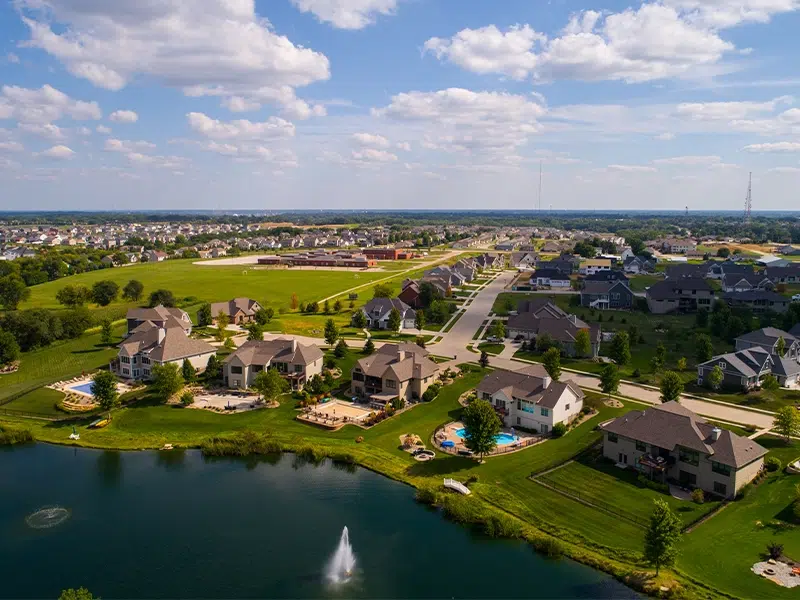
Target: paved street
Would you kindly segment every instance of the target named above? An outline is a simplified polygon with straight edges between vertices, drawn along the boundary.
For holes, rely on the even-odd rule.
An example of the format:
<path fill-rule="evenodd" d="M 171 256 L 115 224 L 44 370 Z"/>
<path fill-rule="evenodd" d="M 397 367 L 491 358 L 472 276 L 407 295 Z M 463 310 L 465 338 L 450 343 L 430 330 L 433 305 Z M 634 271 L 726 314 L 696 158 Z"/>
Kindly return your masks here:
<path fill-rule="evenodd" d="M 482 322 L 487 319 L 496 297 L 512 279 L 514 275 L 506 271 L 475 295 L 471 304 L 452 329 L 443 335 L 441 341 L 428 345 L 428 349 L 436 355 L 455 358 L 449 363 L 442 366 L 454 366 L 460 362 L 477 360 L 478 356 L 466 349 Z M 772 426 L 773 419 L 772 415 L 739 408 L 733 405 L 709 401 L 683 396 L 680 403 L 700 415 L 713 419 L 738 424 L 753 425 L 759 428 L 768 428 Z M 658 390 L 627 383 L 621 383 L 618 394 L 649 404 L 661 404 L 660 395 Z M 501 355 L 490 359 L 490 364 L 495 367 L 511 370 L 517 370 L 525 367 L 527 363 L 508 358 L 509 354 L 514 354 L 507 348 Z M 592 375 L 565 371 L 563 377 L 571 379 L 583 388 L 599 390 L 599 378 Z"/>

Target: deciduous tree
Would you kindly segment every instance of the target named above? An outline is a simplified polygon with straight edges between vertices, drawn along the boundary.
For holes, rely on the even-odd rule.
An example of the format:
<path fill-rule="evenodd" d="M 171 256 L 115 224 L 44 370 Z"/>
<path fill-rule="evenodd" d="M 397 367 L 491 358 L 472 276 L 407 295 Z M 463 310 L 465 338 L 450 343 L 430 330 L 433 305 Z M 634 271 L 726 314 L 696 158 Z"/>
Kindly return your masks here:
<path fill-rule="evenodd" d="M 674 563 L 678 553 L 677 546 L 681 537 L 682 521 L 670 509 L 666 502 L 662 500 L 655 500 L 655 507 L 651 515 L 649 525 L 645 535 L 644 550 L 645 559 L 656 568 L 656 575 L 658 575 L 661 566 L 668 566 Z"/>
<path fill-rule="evenodd" d="M 28 299 L 30 295 L 30 291 L 27 287 L 25 281 L 19 275 L 11 274 L 0 278 L 0 305 L 7 310 L 16 310 L 20 302 Z"/>
<path fill-rule="evenodd" d="M 72 308 L 83 305 L 91 301 L 93 296 L 92 291 L 88 287 L 79 285 L 66 285 L 56 293 L 56 298 L 59 303 L 67 307 Z"/>
<path fill-rule="evenodd" d="M 175 307 L 176 303 L 176 300 L 173 294 L 170 290 L 162 289 L 158 289 L 151 293 L 148 304 L 150 308 L 160 305 L 167 307 Z"/>
<path fill-rule="evenodd" d="M 542 362 L 546 371 L 554 381 L 559 381 L 561 374 L 561 362 L 560 351 L 556 348 L 551 348 L 545 352 L 542 358 Z"/>
<path fill-rule="evenodd" d="M 581 357 L 587 357 L 592 354 L 591 339 L 588 331 L 584 329 L 580 329 L 576 335 L 574 344 L 576 356 Z"/>
<path fill-rule="evenodd" d="M 678 374 L 673 371 L 667 371 L 662 377 L 660 385 L 661 396 L 662 402 L 668 402 L 678 400 L 683 391 L 683 382 Z"/>
<path fill-rule="evenodd" d="M 226 329 L 229 323 L 229 318 L 227 314 L 221 311 L 216 315 L 216 320 L 217 330 L 215 335 L 217 340 L 221 341 L 225 340 L 226 336 Z"/>
<path fill-rule="evenodd" d="M 275 367 L 260 371 L 253 382 L 253 388 L 263 397 L 265 401 L 275 401 L 281 394 L 286 393 L 289 389 L 289 384 L 280 374 Z"/>
<path fill-rule="evenodd" d="M 119 396 L 116 377 L 109 371 L 105 370 L 101 370 L 93 375 L 91 386 L 91 391 L 94 398 L 102 410 L 109 411 L 119 404 Z"/>
<path fill-rule="evenodd" d="M 113 332 L 112 323 L 110 319 L 106 318 L 101 321 L 101 343 L 105 345 L 111 345 L 113 338 Z"/>
<path fill-rule="evenodd" d="M 10 332 L 0 330 L 0 366 L 5 366 L 19 359 L 20 353 L 20 347 L 15 338 Z"/>
<path fill-rule="evenodd" d="M 601 390 L 609 396 L 618 392 L 620 380 L 619 371 L 615 364 L 607 363 L 603 368 L 601 372 Z"/>
<path fill-rule="evenodd" d="M 791 438 L 800 435 L 800 412 L 793 406 L 787 406 L 778 410 L 774 418 L 773 427 L 774 432 L 784 437 L 787 443 L 791 442 Z"/>
<path fill-rule="evenodd" d="M 487 352 L 483 351 L 481 351 L 479 362 L 480 366 L 485 369 L 489 366 L 489 357 Z"/>
<path fill-rule="evenodd" d="M 713 345 L 709 336 L 705 334 L 698 334 L 695 339 L 695 349 L 697 362 L 700 363 L 706 362 L 713 357 Z"/>
<path fill-rule="evenodd" d="M 487 401 L 478 399 L 473 401 L 464 409 L 461 419 L 465 426 L 464 443 L 467 448 L 478 455 L 480 459 L 493 450 L 497 444 L 495 436 L 501 431 L 502 423 L 491 404 Z"/>
<path fill-rule="evenodd" d="M 629 363 L 631 358 L 630 345 L 630 341 L 628 333 L 624 331 L 618 331 L 612 339 L 609 356 L 619 365 L 623 366 Z"/>
<path fill-rule="evenodd" d="M 209 303 L 205 303 L 198 309 L 197 316 L 197 322 L 200 327 L 206 327 L 211 325 L 213 321 L 211 306 Z"/>
<path fill-rule="evenodd" d="M 722 369 L 719 365 L 716 365 L 706 374 L 705 379 L 707 384 L 712 390 L 717 391 L 720 387 L 724 379 L 724 373 Z"/>
<path fill-rule="evenodd" d="M 353 326 L 359 329 L 364 329 L 367 325 L 367 320 L 363 310 L 359 309 L 353 313 L 352 322 Z"/>
<path fill-rule="evenodd" d="M 100 281 L 93 284 L 91 292 L 93 302 L 94 302 L 100 306 L 106 306 L 117 299 L 119 292 L 119 285 L 115 282 L 108 280 Z"/>
<path fill-rule="evenodd" d="M 254 322 L 249 324 L 246 328 L 248 332 L 247 340 L 251 341 L 259 341 L 263 340 L 264 332 L 262 326 L 258 322 Z"/>
<path fill-rule="evenodd" d="M 396 308 L 392 308 L 389 315 L 388 321 L 388 325 L 389 329 L 395 332 L 399 332 L 401 327 L 401 317 L 400 313 Z"/>
<path fill-rule="evenodd" d="M 183 388 L 184 382 L 181 372 L 177 364 L 173 363 L 166 363 L 162 365 L 153 365 L 151 372 L 153 380 L 152 386 L 157 395 L 166 401 Z"/>
<path fill-rule="evenodd" d="M 415 327 L 420 331 L 425 328 L 426 320 L 425 314 L 423 310 L 417 310 L 415 314 Z"/>
<path fill-rule="evenodd" d="M 384 283 L 382 284 L 377 284 L 373 289 L 373 298 L 390 298 L 392 295 L 392 287 L 388 284 Z"/>
<path fill-rule="evenodd" d="M 128 301 L 135 302 L 140 300 L 143 294 L 144 286 L 140 281 L 131 279 L 124 287 L 122 291 L 122 298 Z"/>
<path fill-rule="evenodd" d="M 786 342 L 783 336 L 780 336 L 776 344 L 775 348 L 777 356 L 783 357 L 785 353 L 786 347 Z"/>

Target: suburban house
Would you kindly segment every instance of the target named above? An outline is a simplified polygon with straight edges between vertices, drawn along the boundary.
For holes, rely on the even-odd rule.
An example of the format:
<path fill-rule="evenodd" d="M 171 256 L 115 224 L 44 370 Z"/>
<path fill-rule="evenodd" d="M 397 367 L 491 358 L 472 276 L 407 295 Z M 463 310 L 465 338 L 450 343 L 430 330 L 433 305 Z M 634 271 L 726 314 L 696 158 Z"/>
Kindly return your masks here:
<path fill-rule="evenodd" d="M 674 480 L 685 486 L 696 487 L 724 498 L 731 498 L 761 471 L 767 450 L 751 440 L 710 424 L 675 401 L 636 411 L 632 411 L 600 425 L 603 435 L 603 455 L 620 465 L 627 465 L 653 478 L 663 481 Z"/>
<path fill-rule="evenodd" d="M 531 286 L 550 288 L 571 288 L 571 281 L 569 275 L 562 270 L 550 268 L 537 268 L 531 276 L 530 280 Z"/>
<path fill-rule="evenodd" d="M 537 364 L 528 366 L 519 371 L 496 370 L 485 377 L 475 389 L 478 397 L 491 403 L 502 420 L 505 427 L 515 427 L 543 434 L 551 432 L 554 426 L 559 423 L 568 424 L 580 415 L 583 406 L 584 392 L 571 380 L 554 382 L 543 367 Z"/>
<path fill-rule="evenodd" d="M 783 255 L 800 255 L 800 248 L 795 247 L 791 245 L 784 245 L 776 248 L 776 253 Z"/>
<path fill-rule="evenodd" d="M 188 313 L 178 308 L 171 307 L 169 308 L 161 305 L 151 308 L 132 308 L 128 310 L 126 315 L 127 325 L 127 335 L 131 335 L 133 331 L 145 322 L 149 322 L 158 327 L 167 329 L 174 328 L 180 328 L 188 335 L 192 330 L 192 323 Z"/>
<path fill-rule="evenodd" d="M 210 357 L 216 353 L 216 348 L 201 340 L 190 338 L 182 327 L 158 325 L 148 319 L 133 329 L 125 340 L 118 345 L 119 349 L 117 356 L 110 364 L 111 371 L 126 379 L 144 380 L 151 378 L 151 370 L 154 365 L 161 365 L 169 363 L 176 363 L 180 366 L 187 359 L 196 369 L 201 370 L 205 368 Z"/>
<path fill-rule="evenodd" d="M 747 333 L 735 339 L 736 351 L 750 349 L 755 347 L 759 347 L 772 354 L 778 354 L 777 347 L 781 338 L 784 340 L 784 348 L 783 357 L 788 358 L 792 358 L 800 360 L 800 340 L 788 332 L 772 327 L 767 327 Z"/>
<path fill-rule="evenodd" d="M 768 266 L 765 272 L 767 277 L 775 284 L 786 283 L 800 283 L 800 263 L 794 263 L 788 266 Z"/>
<path fill-rule="evenodd" d="M 739 292 L 755 290 L 761 290 L 772 291 L 774 288 L 774 284 L 769 278 L 762 274 L 757 273 L 743 274 L 738 273 L 732 274 L 725 273 L 722 279 L 722 290 L 725 292 Z"/>
<path fill-rule="evenodd" d="M 663 314 L 676 311 L 691 312 L 701 309 L 711 310 L 714 298 L 714 291 L 708 283 L 703 279 L 695 277 L 683 277 L 674 279 L 670 278 L 656 283 L 649 287 L 646 292 L 646 298 L 650 312 L 654 314 Z"/>
<path fill-rule="evenodd" d="M 709 261 L 708 266 L 708 270 L 706 276 L 709 278 L 720 280 L 727 276 L 731 280 L 737 276 L 748 276 L 755 275 L 754 267 L 751 265 L 738 263 L 732 260 L 726 260 L 722 262 Z"/>
<path fill-rule="evenodd" d="M 631 257 L 624 258 L 623 269 L 625 273 L 633 274 L 652 273 L 655 269 L 655 263 L 651 260 L 642 257 L 634 256 L 629 256 Z"/>
<path fill-rule="evenodd" d="M 667 279 L 676 279 L 690 277 L 703 279 L 708 277 L 710 270 L 715 263 L 709 261 L 701 264 L 685 263 L 680 263 L 666 266 L 665 273 Z"/>
<path fill-rule="evenodd" d="M 467 281 L 465 275 L 447 266 L 439 266 L 424 273 L 425 277 L 434 277 L 442 279 L 451 287 L 456 287 L 464 285 Z"/>
<path fill-rule="evenodd" d="M 147 262 L 162 262 L 167 259 L 167 254 L 163 252 L 154 250 L 146 251 L 145 255 Z"/>
<path fill-rule="evenodd" d="M 757 345 L 748 349 L 716 356 L 704 363 L 698 365 L 697 385 L 706 385 L 708 374 L 718 365 L 723 373 L 722 388 L 746 391 L 759 387 L 763 378 L 769 374 L 774 375 L 782 387 L 796 387 L 800 376 L 800 365 L 796 358 L 779 357 Z"/>
<path fill-rule="evenodd" d="M 515 268 L 533 268 L 539 257 L 535 252 L 512 252 L 510 256 L 510 265 Z"/>
<path fill-rule="evenodd" d="M 725 302 L 733 308 L 740 307 L 748 308 L 757 313 L 771 311 L 779 313 L 787 312 L 791 299 L 772 291 L 752 290 L 750 291 L 734 292 L 724 293 L 721 298 Z"/>
<path fill-rule="evenodd" d="M 591 326 L 579 319 L 574 315 L 567 313 L 542 297 L 541 299 L 520 302 L 517 313 L 509 316 L 507 326 L 508 336 L 513 339 L 535 340 L 542 335 L 548 335 L 553 342 L 558 343 L 564 353 L 569 356 L 575 356 L 575 340 L 579 331 L 585 330 L 589 333 L 592 357 L 598 357 L 601 338 L 601 333 L 598 325 Z"/>
<path fill-rule="evenodd" d="M 230 388 L 249 388 L 260 371 L 274 367 L 291 385 L 291 389 L 300 389 L 313 376 L 321 373 L 323 365 L 323 352 L 315 345 L 302 345 L 293 339 L 275 339 L 267 341 L 247 341 L 223 361 L 223 376 L 225 384 Z"/>
<path fill-rule="evenodd" d="M 626 281 L 617 280 L 611 281 L 585 280 L 580 293 L 581 306 L 602 309 L 628 310 L 633 307 L 634 295 Z"/>
<path fill-rule="evenodd" d="M 401 344 L 384 344 L 376 353 L 358 360 L 351 371 L 351 389 L 353 396 L 366 400 L 376 407 L 381 407 L 399 397 L 407 401 L 419 399 L 434 381 L 439 371 L 438 365 L 428 358 L 428 352 L 415 344 L 403 343 Z"/>
<path fill-rule="evenodd" d="M 402 283 L 402 291 L 398 295 L 398 299 L 400 300 L 410 307 L 414 309 L 422 308 L 422 302 L 420 296 L 420 284 L 413 280 L 407 279 Z"/>
<path fill-rule="evenodd" d="M 602 271 L 610 271 L 612 267 L 611 260 L 609 259 L 598 258 L 596 259 L 588 259 L 581 262 L 579 266 L 579 273 L 582 275 L 590 275 Z"/>
<path fill-rule="evenodd" d="M 663 241 L 661 247 L 664 252 L 671 254 L 684 254 L 697 249 L 697 243 L 691 239 L 674 239 L 670 238 Z"/>
<path fill-rule="evenodd" d="M 400 315 L 400 329 L 412 329 L 415 327 L 416 311 L 408 305 L 398 298 L 374 298 L 363 306 L 360 310 L 365 315 L 368 329 L 389 329 L 389 320 L 392 309 L 396 309 Z"/>
<path fill-rule="evenodd" d="M 216 325 L 217 316 L 221 313 L 225 314 L 228 318 L 230 324 L 239 325 L 255 321 L 255 315 L 262 307 L 257 301 L 247 298 L 241 297 L 235 298 L 227 302 L 212 303 L 211 308 L 212 322 Z"/>

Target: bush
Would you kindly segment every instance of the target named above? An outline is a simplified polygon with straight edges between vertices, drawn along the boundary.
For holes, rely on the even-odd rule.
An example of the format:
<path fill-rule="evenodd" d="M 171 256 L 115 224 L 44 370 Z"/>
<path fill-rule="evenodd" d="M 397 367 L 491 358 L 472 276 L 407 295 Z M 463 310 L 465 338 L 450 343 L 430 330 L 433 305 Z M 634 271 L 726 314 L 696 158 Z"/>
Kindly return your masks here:
<path fill-rule="evenodd" d="M 272 454 L 284 451 L 281 443 L 271 438 L 269 433 L 260 433 L 246 430 L 230 436 L 218 436 L 207 439 L 201 445 L 201 450 L 205 456 L 247 456 L 253 454 Z"/>
<path fill-rule="evenodd" d="M 364 440 L 363 436 L 358 436 L 355 441 L 357 443 L 362 443 Z"/>
<path fill-rule="evenodd" d="M 650 489 L 663 493 L 669 493 L 669 486 L 666 484 L 651 480 L 640 474 L 637 478 L 637 481 L 642 485 Z"/>
<path fill-rule="evenodd" d="M 633 371 L 632 376 L 633 378 L 637 378 L 641 377 L 641 372 L 639 368 L 637 368 Z"/>
<path fill-rule="evenodd" d="M 691 493 L 691 497 L 693 502 L 697 504 L 703 504 L 705 500 L 705 493 L 699 488 L 695 488 Z"/>
<path fill-rule="evenodd" d="M 778 457 L 770 456 L 765 459 L 764 464 L 766 470 L 770 472 L 774 472 L 778 471 L 782 468 L 782 464 Z"/>
<path fill-rule="evenodd" d="M 468 485 L 478 482 L 479 478 L 480 477 L 476 474 L 472 474 L 467 478 L 466 483 Z"/>
<path fill-rule="evenodd" d="M 519 523 L 514 519 L 505 515 L 492 515 L 486 519 L 484 526 L 484 532 L 488 537 L 497 538 L 519 538 L 522 534 L 522 529 Z"/>
<path fill-rule="evenodd" d="M 34 438 L 31 432 L 26 429 L 22 429 L 10 428 L 0 425 L 0 446 L 21 444 L 33 442 Z"/>
<path fill-rule="evenodd" d="M 298 448 L 296 452 L 297 456 L 312 463 L 320 463 L 325 457 L 325 453 L 319 448 L 310 444 L 306 444 Z"/>
<path fill-rule="evenodd" d="M 334 358 L 332 357 L 328 357 L 325 361 L 325 367 L 329 369 L 332 369 L 336 367 L 336 362 Z"/>
<path fill-rule="evenodd" d="M 194 396 L 191 392 L 187 390 L 180 396 L 180 401 L 182 405 L 187 406 L 194 404 Z"/>
<path fill-rule="evenodd" d="M 435 487 L 431 486 L 423 486 L 418 488 L 415 495 L 415 498 L 418 502 L 429 505 L 433 505 L 437 504 L 439 495 Z"/>
<path fill-rule="evenodd" d="M 554 425 L 552 429 L 552 437 L 559 438 L 566 434 L 567 430 L 567 426 L 561 422 Z"/>
<path fill-rule="evenodd" d="M 770 542 L 767 546 L 767 553 L 770 558 L 775 560 L 780 559 L 783 554 L 784 545 L 776 542 Z"/>

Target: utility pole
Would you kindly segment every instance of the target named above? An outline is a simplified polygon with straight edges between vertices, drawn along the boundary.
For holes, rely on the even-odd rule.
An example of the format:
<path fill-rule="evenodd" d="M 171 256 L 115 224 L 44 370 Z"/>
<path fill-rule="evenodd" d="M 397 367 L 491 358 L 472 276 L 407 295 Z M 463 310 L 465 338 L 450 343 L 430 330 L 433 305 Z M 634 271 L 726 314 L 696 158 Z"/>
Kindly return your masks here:
<path fill-rule="evenodd" d="M 752 203 L 752 171 L 749 175 L 749 180 L 747 194 L 745 202 L 744 219 L 744 223 L 750 223 L 751 219 Z"/>

